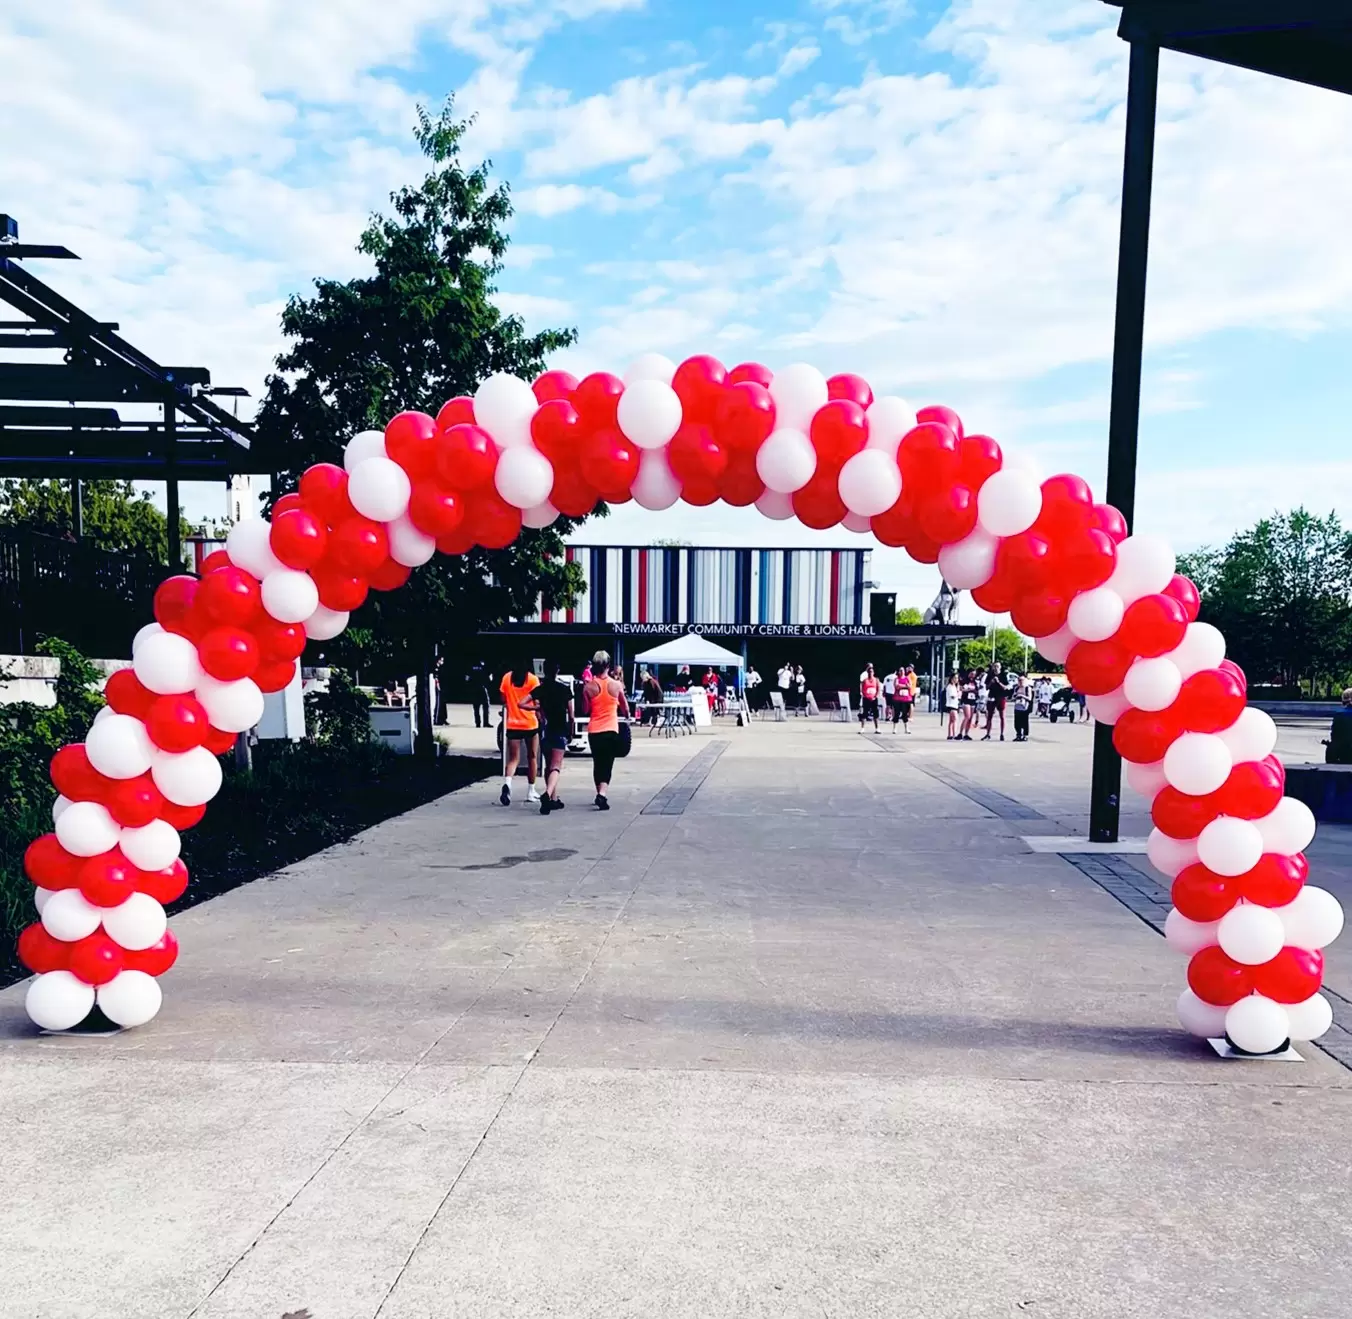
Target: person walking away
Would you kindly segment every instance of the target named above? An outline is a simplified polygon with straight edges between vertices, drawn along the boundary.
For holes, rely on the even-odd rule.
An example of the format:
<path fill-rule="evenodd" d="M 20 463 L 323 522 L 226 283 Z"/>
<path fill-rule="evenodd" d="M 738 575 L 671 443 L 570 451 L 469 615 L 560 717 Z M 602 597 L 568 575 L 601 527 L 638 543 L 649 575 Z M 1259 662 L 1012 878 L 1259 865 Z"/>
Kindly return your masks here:
<path fill-rule="evenodd" d="M 900 669 L 896 677 L 895 700 L 895 710 L 893 726 L 893 732 L 896 732 L 896 721 L 899 717 L 907 735 L 911 734 L 911 719 L 916 697 L 916 690 L 913 684 L 914 673 Z"/>
<path fill-rule="evenodd" d="M 962 688 L 957 674 L 952 674 L 949 679 L 944 692 L 944 705 L 947 716 L 947 740 L 956 740 L 958 736 L 958 720 L 962 697 Z"/>
<path fill-rule="evenodd" d="M 986 728 L 983 740 L 991 740 L 994 718 L 998 712 L 1000 725 L 1000 741 L 1005 740 L 1005 714 L 1006 702 L 1009 692 L 1009 685 L 998 661 L 991 665 L 986 677 L 987 703 Z"/>
<path fill-rule="evenodd" d="M 1325 762 L 1329 764 L 1352 764 L 1352 686 L 1341 691 L 1342 709 L 1332 716 L 1329 738 L 1322 741 L 1326 748 Z"/>
<path fill-rule="evenodd" d="M 539 688 L 535 698 L 544 720 L 542 743 L 546 760 L 545 792 L 540 801 L 540 814 L 547 815 L 553 810 L 563 809 L 565 804 L 558 796 L 558 786 L 569 742 L 574 734 L 574 697 L 571 683 L 559 677 L 559 665 L 555 659 L 546 660 L 544 681 Z"/>
<path fill-rule="evenodd" d="M 859 733 L 863 736 L 866 721 L 872 719 L 875 733 L 879 733 L 879 703 L 882 687 L 874 672 L 873 666 L 869 664 L 866 669 L 864 678 L 860 685 L 861 704 Z"/>
<path fill-rule="evenodd" d="M 664 692 L 653 671 L 645 670 L 641 687 L 643 695 L 643 722 L 655 727 L 660 722 L 661 708 L 664 703 Z"/>
<path fill-rule="evenodd" d="M 1029 732 L 1030 714 L 1033 701 L 1032 685 L 1026 675 L 1019 675 L 1013 691 L 1015 742 L 1024 742 L 1029 741 Z"/>
<path fill-rule="evenodd" d="M 1079 710 L 1079 717 L 1081 721 L 1088 721 L 1089 717 L 1087 709 L 1087 694 L 1081 691 L 1076 691 L 1075 697 Z"/>
<path fill-rule="evenodd" d="M 598 651 L 593 658 L 591 666 L 593 676 L 582 688 L 583 707 L 588 716 L 588 735 L 593 757 L 593 773 L 596 792 L 594 803 L 598 810 L 609 810 L 608 792 L 614 765 L 620 746 L 619 717 L 629 717 L 629 707 L 623 684 L 610 676 L 610 655 L 604 651 Z"/>
<path fill-rule="evenodd" d="M 895 699 L 898 679 L 901 671 L 887 673 L 882 680 L 882 713 L 884 720 L 890 717 L 893 735 L 895 734 L 898 715 Z"/>
<path fill-rule="evenodd" d="M 499 686 L 505 706 L 504 749 L 504 775 L 499 800 L 504 807 L 511 805 L 511 786 L 523 749 L 527 752 L 528 802 L 534 803 L 540 800 L 536 785 L 539 728 L 538 705 L 534 695 L 540 681 L 527 664 L 518 664 L 504 675 Z"/>
<path fill-rule="evenodd" d="M 962 685 L 962 698 L 963 714 L 960 740 L 971 740 L 971 730 L 977 721 L 977 707 L 979 688 L 974 671 L 968 670 L 964 675 Z"/>

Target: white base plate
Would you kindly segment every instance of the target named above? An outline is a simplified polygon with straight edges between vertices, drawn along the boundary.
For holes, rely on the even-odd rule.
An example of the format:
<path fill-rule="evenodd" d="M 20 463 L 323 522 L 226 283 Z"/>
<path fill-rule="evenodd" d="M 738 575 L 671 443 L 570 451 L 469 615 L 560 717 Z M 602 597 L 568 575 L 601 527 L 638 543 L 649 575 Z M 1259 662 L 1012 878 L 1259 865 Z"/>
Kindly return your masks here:
<path fill-rule="evenodd" d="M 1147 843 L 1146 839 L 1121 839 L 1116 843 L 1093 842 L 1083 838 L 1068 836 L 1023 836 L 1021 840 L 1026 843 L 1033 852 L 1057 854 L 1091 854 L 1095 853 L 1146 854 Z"/>
<path fill-rule="evenodd" d="M 1209 1038 L 1208 1042 L 1219 1057 L 1229 1059 L 1256 1062 L 1304 1062 L 1303 1058 L 1291 1045 L 1282 1053 L 1262 1055 L 1253 1055 L 1236 1053 L 1227 1041 L 1223 1038 Z"/>

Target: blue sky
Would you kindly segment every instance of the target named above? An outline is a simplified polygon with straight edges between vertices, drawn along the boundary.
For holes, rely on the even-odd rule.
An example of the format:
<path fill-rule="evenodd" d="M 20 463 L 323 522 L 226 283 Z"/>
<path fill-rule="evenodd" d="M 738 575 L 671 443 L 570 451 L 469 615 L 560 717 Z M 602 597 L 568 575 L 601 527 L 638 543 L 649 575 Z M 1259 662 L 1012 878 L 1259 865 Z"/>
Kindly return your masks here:
<path fill-rule="evenodd" d="M 582 339 L 558 364 L 615 370 L 642 349 L 860 370 L 881 390 L 956 406 L 971 426 L 1032 453 L 1045 471 L 1072 469 L 1101 484 L 1104 462 L 1126 60 L 1113 9 L 1097 0 L 892 0 L 390 0 L 261 0 L 216 8 L 143 0 L 17 1 L 0 12 L 0 118 L 13 127 L 0 162 L 0 208 L 18 215 L 28 238 L 66 242 L 86 259 L 42 273 L 162 359 L 205 363 L 219 381 L 257 389 L 277 347 L 277 313 L 287 293 L 361 269 L 351 247 L 366 215 L 421 169 L 409 132 L 414 105 L 452 93 L 479 118 L 466 146 L 512 184 L 518 210 L 500 300 L 534 326 L 577 325 Z M 1138 520 L 1184 547 L 1220 539 L 1275 507 L 1344 508 L 1352 491 L 1346 420 L 1352 410 L 1352 255 L 1344 237 L 1352 203 L 1352 105 L 1334 95 L 1167 55 L 1163 61 Z M 815 534 L 731 510 L 683 510 L 653 517 L 626 508 L 583 535 L 632 541 L 658 535 L 748 543 L 840 542 L 849 532 Z M 874 573 L 918 604 L 932 596 L 936 575 L 882 551 Z M 216 492 L 199 491 L 191 505 L 215 508 Z"/>

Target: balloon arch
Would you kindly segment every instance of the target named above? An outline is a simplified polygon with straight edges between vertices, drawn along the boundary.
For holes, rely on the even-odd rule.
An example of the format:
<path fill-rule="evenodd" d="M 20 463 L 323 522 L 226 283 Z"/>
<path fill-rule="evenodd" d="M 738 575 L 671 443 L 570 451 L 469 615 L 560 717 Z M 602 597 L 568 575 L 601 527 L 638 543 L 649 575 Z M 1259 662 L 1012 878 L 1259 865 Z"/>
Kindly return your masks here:
<path fill-rule="evenodd" d="M 348 443 L 343 466 L 315 464 L 264 520 L 240 521 L 197 576 L 170 577 L 156 592 L 155 619 L 134 640 L 132 665 L 108 680 L 107 701 L 83 743 L 62 748 L 52 761 L 54 831 L 34 841 L 24 857 L 40 919 L 20 935 L 19 954 L 36 976 L 27 993 L 27 1012 L 41 1028 L 70 1029 L 95 1007 L 127 1028 L 149 1022 L 162 1004 L 158 979 L 178 956 L 163 908 L 186 890 L 179 833 L 197 823 L 223 780 L 218 756 L 261 717 L 264 696 L 291 683 L 306 641 L 335 638 L 371 590 L 394 590 L 434 554 L 506 547 L 521 530 L 632 498 L 648 509 L 723 501 L 823 529 L 840 523 L 931 564 L 986 611 L 1006 613 L 1087 697 L 1095 719 L 1112 724 L 1131 786 L 1153 803 L 1149 859 L 1174 885 L 1165 938 L 1190 960 L 1177 1014 L 1186 1030 L 1260 1053 L 1320 1036 L 1331 1023 L 1320 949 L 1339 934 L 1343 913 L 1330 893 L 1306 884 L 1313 815 L 1287 796 L 1271 718 L 1246 704 L 1246 682 L 1215 627 L 1197 621 L 1199 597 L 1159 538 L 1129 535 L 1123 517 L 1071 474 L 1040 481 L 985 435 L 967 433 L 954 411 L 874 395 L 865 380 L 796 364 L 776 373 L 752 362 L 728 370 L 708 355 L 674 363 L 654 353 L 636 360 L 623 375 L 547 372 L 533 383 L 498 373 L 433 416 L 407 411 Z"/>

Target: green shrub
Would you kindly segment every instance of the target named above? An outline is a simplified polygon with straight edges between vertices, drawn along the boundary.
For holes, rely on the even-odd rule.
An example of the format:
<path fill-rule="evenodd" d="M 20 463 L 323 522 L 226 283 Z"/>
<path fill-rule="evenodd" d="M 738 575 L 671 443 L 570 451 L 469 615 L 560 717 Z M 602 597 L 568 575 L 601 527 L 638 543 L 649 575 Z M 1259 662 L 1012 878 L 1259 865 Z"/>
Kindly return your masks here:
<path fill-rule="evenodd" d="M 354 683 L 350 674 L 342 669 L 331 669 L 327 691 L 313 691 L 305 697 L 307 720 L 316 742 L 328 746 L 346 748 L 360 748 L 373 741 L 369 716 L 371 697 Z"/>

